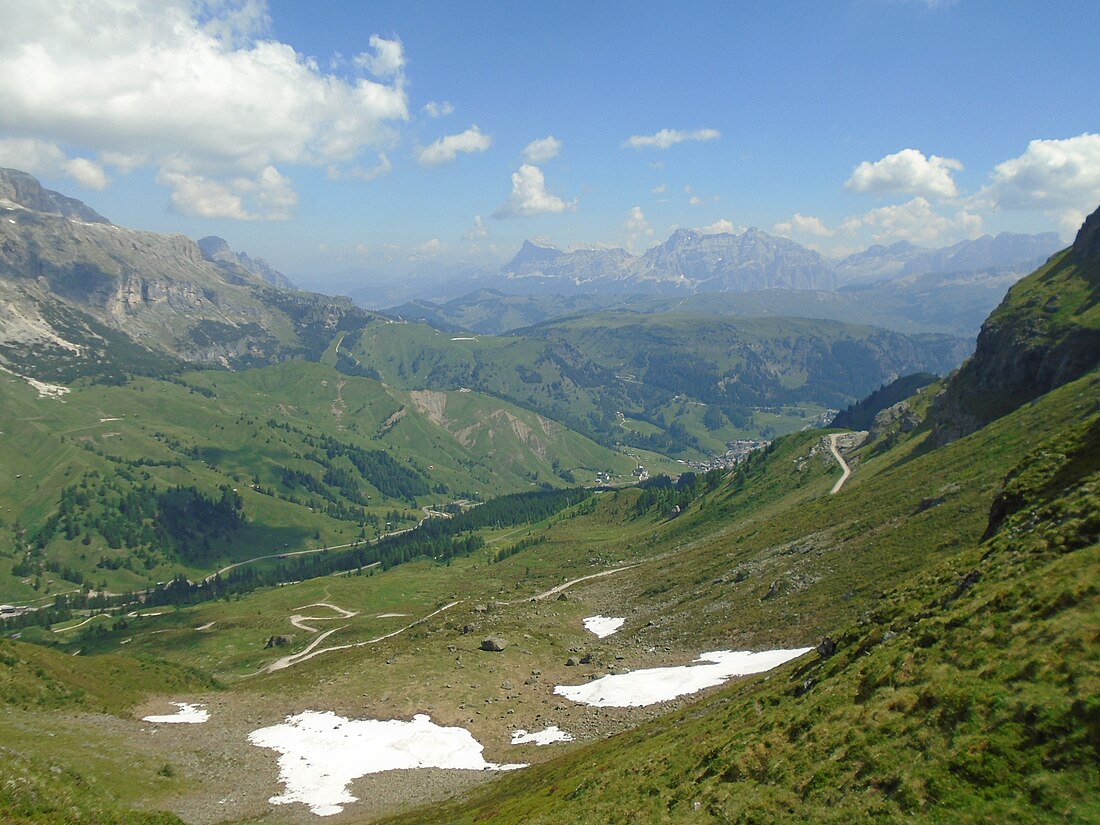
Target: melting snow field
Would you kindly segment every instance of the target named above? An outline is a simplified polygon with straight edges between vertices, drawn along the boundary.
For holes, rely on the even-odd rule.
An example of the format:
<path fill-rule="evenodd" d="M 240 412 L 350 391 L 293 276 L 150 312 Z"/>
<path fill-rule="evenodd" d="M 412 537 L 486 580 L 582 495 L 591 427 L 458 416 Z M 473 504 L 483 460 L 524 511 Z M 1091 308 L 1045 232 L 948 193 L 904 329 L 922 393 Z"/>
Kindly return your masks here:
<path fill-rule="evenodd" d="M 182 723 L 198 724 L 208 721 L 209 714 L 204 705 L 197 705 L 180 702 L 172 702 L 179 710 L 173 715 L 154 715 L 143 717 L 143 721 L 155 723 L 167 723 L 171 724 Z"/>
<path fill-rule="evenodd" d="M 624 674 L 606 676 L 578 686 L 555 686 L 554 693 L 579 703 L 597 707 L 640 707 L 666 701 L 721 684 L 731 677 L 764 672 L 804 654 L 813 648 L 755 652 L 745 651 L 716 651 L 704 653 L 695 661 L 708 663 L 671 667 L 643 669 Z"/>
<path fill-rule="evenodd" d="M 330 712 L 306 711 L 288 718 L 285 723 L 253 731 L 248 738 L 252 744 L 279 752 L 280 781 L 285 785 L 285 792 L 268 800 L 273 804 L 304 803 L 315 815 L 326 816 L 341 813 L 344 805 L 358 800 L 346 788 L 351 781 L 364 775 L 397 769 L 430 768 L 481 770 L 513 770 L 526 765 L 488 763 L 482 756 L 483 747 L 465 728 L 436 726 L 427 715 L 418 714 L 410 721 L 350 720 Z"/>
<path fill-rule="evenodd" d="M 584 627 L 599 638 L 603 638 L 613 634 L 619 630 L 625 622 L 625 618 L 617 618 L 601 616 L 594 616 L 583 619 Z"/>
<path fill-rule="evenodd" d="M 532 743 L 541 746 L 559 742 L 573 741 L 573 736 L 555 726 L 550 726 L 541 731 L 530 733 L 522 729 L 515 730 L 512 735 L 511 744 L 516 745 Z"/>

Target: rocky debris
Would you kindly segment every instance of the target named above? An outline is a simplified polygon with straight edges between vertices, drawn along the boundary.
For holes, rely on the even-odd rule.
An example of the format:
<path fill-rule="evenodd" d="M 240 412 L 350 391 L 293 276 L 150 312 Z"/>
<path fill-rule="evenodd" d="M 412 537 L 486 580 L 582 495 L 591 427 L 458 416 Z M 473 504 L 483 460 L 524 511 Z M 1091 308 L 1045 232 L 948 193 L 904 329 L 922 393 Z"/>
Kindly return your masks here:
<path fill-rule="evenodd" d="M 565 664 L 569 667 L 574 667 L 580 665 L 580 658 L 575 656 L 571 656 L 567 658 Z"/>
<path fill-rule="evenodd" d="M 816 648 L 819 655 L 823 660 L 829 658 L 835 654 L 837 649 L 837 644 L 830 636 L 825 636 Z"/>
<path fill-rule="evenodd" d="M 270 649 L 276 647 L 283 647 L 292 643 L 294 638 L 292 635 L 271 635 L 265 645 L 265 649 Z"/>
<path fill-rule="evenodd" d="M 502 652 L 508 645 L 508 641 L 500 637 L 487 637 L 481 642 L 480 647 L 481 651 L 496 652 Z"/>

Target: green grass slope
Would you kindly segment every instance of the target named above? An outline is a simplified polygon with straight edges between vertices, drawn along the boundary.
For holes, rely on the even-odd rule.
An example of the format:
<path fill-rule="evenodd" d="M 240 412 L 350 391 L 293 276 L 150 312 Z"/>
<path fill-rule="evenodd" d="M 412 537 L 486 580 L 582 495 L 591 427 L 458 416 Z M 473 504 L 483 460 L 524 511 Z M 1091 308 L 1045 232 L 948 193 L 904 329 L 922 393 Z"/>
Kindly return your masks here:
<path fill-rule="evenodd" d="M 466 801 L 415 811 L 392 822 L 738 822 L 894 820 L 929 821 L 1094 821 L 1099 814 L 1100 668 L 1096 655 L 1100 617 L 1100 494 L 1098 380 L 1093 374 L 992 425 L 999 440 L 1019 432 L 1002 488 L 995 491 L 990 537 L 970 536 L 915 575 L 899 577 L 855 619 L 831 630 L 836 649 L 813 653 L 765 677 L 751 678 L 631 731 L 490 784 Z M 1064 422 L 1039 439 L 1029 425 L 1051 416 Z M 937 452 L 964 452 L 985 430 Z"/>

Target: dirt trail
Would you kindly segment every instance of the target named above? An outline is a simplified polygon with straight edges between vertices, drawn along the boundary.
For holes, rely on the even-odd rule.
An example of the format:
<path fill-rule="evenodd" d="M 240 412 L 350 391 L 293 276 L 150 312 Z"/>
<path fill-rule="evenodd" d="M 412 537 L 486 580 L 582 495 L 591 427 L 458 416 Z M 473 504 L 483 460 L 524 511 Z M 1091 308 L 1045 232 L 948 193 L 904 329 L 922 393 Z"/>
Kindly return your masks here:
<path fill-rule="evenodd" d="M 517 600 L 506 602 L 495 602 L 500 605 L 508 606 L 536 600 L 541 600 L 557 594 L 579 583 L 586 581 L 611 575 L 631 569 L 640 565 L 640 562 L 621 567 L 581 577 L 556 586 L 550 589 L 532 596 Z"/>
<path fill-rule="evenodd" d="M 402 633 L 461 603 L 461 600 L 454 601 L 411 623 L 394 631 L 375 638 L 363 641 L 317 649 L 318 645 L 325 639 L 332 634 L 347 627 L 347 625 L 332 629 L 321 634 L 308 646 L 301 652 L 283 657 L 264 668 L 261 672 L 269 673 L 284 669 L 324 653 L 328 652 L 372 645 Z M 333 607 L 331 604 L 323 606 Z"/>
<path fill-rule="evenodd" d="M 340 618 L 351 618 L 359 613 L 356 611 L 349 611 L 329 603 L 322 602 L 311 604 L 296 608 L 296 610 L 302 610 L 312 607 L 324 607 L 330 609 L 341 615 L 337 616 L 309 616 L 296 613 L 289 617 L 289 621 L 295 627 L 313 633 L 318 632 L 318 629 L 307 624 L 304 622 L 311 621 L 331 621 Z"/>
<path fill-rule="evenodd" d="M 837 448 L 837 440 L 841 434 L 834 433 L 829 435 L 829 443 L 830 449 L 834 457 L 841 467 L 843 471 L 841 478 L 837 480 L 829 494 L 837 494 L 851 475 L 851 469 L 839 452 Z"/>

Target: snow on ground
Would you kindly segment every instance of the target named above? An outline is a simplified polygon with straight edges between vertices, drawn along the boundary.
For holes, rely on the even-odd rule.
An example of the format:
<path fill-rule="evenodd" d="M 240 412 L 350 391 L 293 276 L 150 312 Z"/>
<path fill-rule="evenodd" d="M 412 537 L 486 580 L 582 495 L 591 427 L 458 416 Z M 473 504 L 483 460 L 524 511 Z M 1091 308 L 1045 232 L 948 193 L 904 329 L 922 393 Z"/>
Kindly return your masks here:
<path fill-rule="evenodd" d="M 541 746 L 559 742 L 573 741 L 573 736 L 555 726 L 550 726 L 541 731 L 530 733 L 522 729 L 515 730 L 512 734 L 511 744 L 516 745 L 532 743 Z"/>
<path fill-rule="evenodd" d="M 599 638 L 604 638 L 617 632 L 625 622 L 625 618 L 617 618 L 601 616 L 594 616 L 583 619 L 583 623 L 586 629 L 595 635 Z"/>
<path fill-rule="evenodd" d="M 579 703 L 599 707 L 640 707 L 666 701 L 721 684 L 731 677 L 764 672 L 804 654 L 813 648 L 755 652 L 745 651 L 716 651 L 704 653 L 695 661 L 708 663 L 683 666 L 643 669 L 624 674 L 609 675 L 578 686 L 556 686 L 553 692 Z"/>
<path fill-rule="evenodd" d="M 526 765 L 488 763 L 482 757 L 483 746 L 464 728 L 435 726 L 427 715 L 417 714 L 411 721 L 393 720 L 350 720 L 330 712 L 307 711 L 287 718 L 285 723 L 253 731 L 248 738 L 252 744 L 279 752 L 280 780 L 285 786 L 285 792 L 269 799 L 272 804 L 304 803 L 317 816 L 327 816 L 341 812 L 344 805 L 358 800 L 347 789 L 351 781 L 364 775 L 397 769 L 434 768 L 481 770 L 513 770 Z"/>
<path fill-rule="evenodd" d="M 187 723 L 196 724 L 208 721 L 209 714 L 204 705 L 192 704 L 180 702 L 171 702 L 180 709 L 173 715 L 155 715 L 143 717 L 143 721 L 155 723 Z"/>

